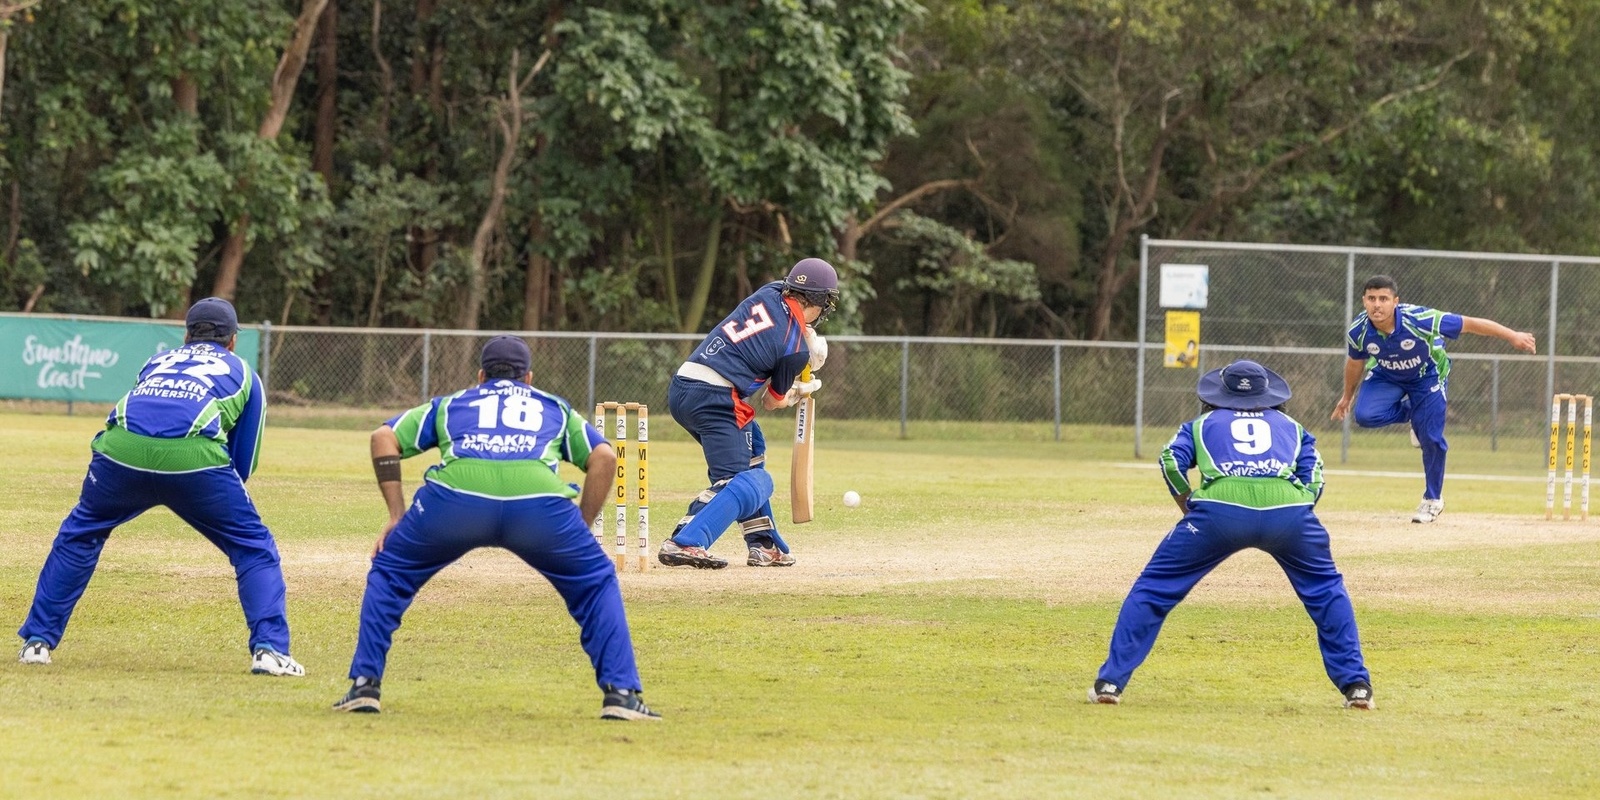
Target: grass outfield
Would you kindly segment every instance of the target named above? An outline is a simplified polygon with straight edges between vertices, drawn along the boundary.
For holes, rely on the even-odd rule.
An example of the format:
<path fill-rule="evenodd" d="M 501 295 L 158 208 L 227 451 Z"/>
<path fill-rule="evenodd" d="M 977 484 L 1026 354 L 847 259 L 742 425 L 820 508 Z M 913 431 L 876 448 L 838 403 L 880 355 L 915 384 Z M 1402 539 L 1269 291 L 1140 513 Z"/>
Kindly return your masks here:
<path fill-rule="evenodd" d="M 787 571 L 744 568 L 736 532 L 714 549 L 737 562 L 719 573 L 660 568 L 622 581 L 649 702 L 667 718 L 660 724 L 601 723 L 593 677 L 555 592 L 505 552 L 475 552 L 424 588 L 395 639 L 380 716 L 339 715 L 327 707 L 345 691 L 367 554 L 384 512 L 368 464 L 365 432 L 381 415 L 312 429 L 275 416 L 251 490 L 282 550 L 300 681 L 249 676 L 244 628 L 226 559 L 164 510 L 117 531 L 50 667 L 0 663 L 0 795 L 218 797 L 1126 797 L 1597 797 L 1600 783 L 1591 752 L 1600 721 L 1600 522 L 1544 522 L 1542 442 L 1453 442 L 1452 475 L 1445 512 L 1434 526 L 1409 524 L 1422 479 L 1372 476 L 1421 469 L 1403 434 L 1364 434 L 1332 474 L 1321 510 L 1354 600 L 1380 710 L 1350 713 L 1322 673 L 1312 627 L 1271 559 L 1251 551 L 1224 564 L 1176 612 L 1118 708 L 1083 703 L 1124 593 L 1175 514 L 1151 462 L 1165 431 L 1152 432 L 1144 465 L 1132 464 L 1128 430 L 1067 428 L 1057 444 L 1046 427 L 998 442 L 978 427 L 916 426 L 912 441 L 893 440 L 898 427 L 820 422 L 817 522 L 786 529 L 800 563 Z M 98 417 L 0 413 L 14 466 L 0 476 L 0 621 L 19 626 L 56 526 L 75 500 Z M 658 541 L 704 480 L 699 454 L 661 416 L 650 476 Z M 777 485 L 786 486 L 787 450 L 773 448 Z M 846 510 L 836 499 L 848 488 L 863 494 L 862 507 Z M 407 461 L 408 490 L 426 464 Z"/>

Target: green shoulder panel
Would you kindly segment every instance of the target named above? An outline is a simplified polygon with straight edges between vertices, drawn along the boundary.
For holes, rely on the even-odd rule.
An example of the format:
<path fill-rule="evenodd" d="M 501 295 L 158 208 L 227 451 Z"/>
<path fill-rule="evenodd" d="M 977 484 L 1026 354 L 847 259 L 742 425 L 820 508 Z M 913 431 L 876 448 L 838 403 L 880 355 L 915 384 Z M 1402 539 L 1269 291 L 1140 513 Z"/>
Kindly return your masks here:
<path fill-rule="evenodd" d="M 408 410 L 399 416 L 392 428 L 399 442 L 402 458 L 408 458 L 423 452 L 426 448 L 419 447 L 419 441 L 422 425 L 433 405 L 434 401 L 430 401 Z"/>

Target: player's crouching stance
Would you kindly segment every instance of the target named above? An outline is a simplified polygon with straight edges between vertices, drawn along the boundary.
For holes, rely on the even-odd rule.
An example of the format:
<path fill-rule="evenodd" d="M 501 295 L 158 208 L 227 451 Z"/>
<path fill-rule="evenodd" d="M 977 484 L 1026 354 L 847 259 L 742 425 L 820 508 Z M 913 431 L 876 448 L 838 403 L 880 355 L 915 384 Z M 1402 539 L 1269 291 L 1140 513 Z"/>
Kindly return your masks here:
<path fill-rule="evenodd" d="M 417 592 L 435 573 L 475 548 L 491 546 L 510 550 L 548 579 L 562 597 L 581 632 L 580 642 L 591 660 L 603 695 L 602 718 L 621 720 L 660 719 L 644 702 L 615 568 L 587 527 L 610 491 L 617 459 L 609 443 L 563 399 L 531 387 L 530 348 L 518 337 L 502 336 L 491 339 L 481 351 L 479 385 L 408 410 L 375 430 L 371 438 L 372 461 L 389 516 L 377 542 L 361 608 L 357 645 L 349 674 L 354 683 L 335 710 L 374 713 L 380 710 L 381 682 L 392 637 Z M 438 447 L 442 462 L 429 469 L 408 510 L 402 492 L 400 460 Z M 556 471 L 563 460 L 586 471 L 582 492 L 563 482 Z"/>
<path fill-rule="evenodd" d="M 798 380 L 808 364 L 818 370 L 826 356 L 826 342 L 814 329 L 837 305 L 840 296 L 836 270 L 823 259 L 808 258 L 796 263 L 785 279 L 762 286 L 711 331 L 672 379 L 667 397 L 673 418 L 702 446 L 711 485 L 695 499 L 657 555 L 662 565 L 724 569 L 729 562 L 708 552 L 729 525 L 738 520 L 748 549 L 747 565 L 761 567 L 786 567 L 796 562 L 778 531 L 771 509 L 773 481 L 765 468 L 766 442 L 748 399 L 759 393 L 767 411 L 784 408 L 821 388 L 821 379 Z"/>
<path fill-rule="evenodd" d="M 1343 694 L 1346 708 L 1375 709 L 1369 673 L 1365 668 L 1352 606 L 1331 554 L 1328 533 L 1312 510 L 1323 489 L 1322 462 L 1312 435 L 1280 409 L 1290 396 L 1290 388 L 1279 375 L 1254 362 L 1241 360 L 1201 377 L 1196 391 L 1207 410 L 1181 427 L 1159 457 L 1163 476 L 1184 517 L 1163 539 L 1123 603 L 1111 638 L 1109 654 L 1087 696 L 1091 703 L 1118 704 L 1127 681 L 1149 653 L 1167 615 L 1203 577 L 1237 551 L 1253 547 L 1269 553 L 1283 569 L 1315 625 L 1326 673 Z M 1186 472 L 1198 467 L 1201 486 L 1191 489 Z"/>
<path fill-rule="evenodd" d="M 168 508 L 226 554 L 235 570 L 239 597 L 250 632 L 253 674 L 300 677 L 305 671 L 289 654 L 289 631 L 285 613 L 285 585 L 275 542 L 243 486 L 255 468 L 266 403 L 259 377 L 233 352 L 238 326 L 236 311 L 224 298 L 208 298 L 195 303 L 187 313 L 184 346 L 155 355 L 141 368 L 136 386 L 118 402 L 92 446 L 93 453 L 78 502 L 62 524 L 39 576 L 35 597 L 19 635 L 26 641 L 18 659 L 22 664 L 51 664 L 51 651 L 60 643 L 73 610 L 91 579 L 108 538 L 116 528 L 159 504 Z"/>

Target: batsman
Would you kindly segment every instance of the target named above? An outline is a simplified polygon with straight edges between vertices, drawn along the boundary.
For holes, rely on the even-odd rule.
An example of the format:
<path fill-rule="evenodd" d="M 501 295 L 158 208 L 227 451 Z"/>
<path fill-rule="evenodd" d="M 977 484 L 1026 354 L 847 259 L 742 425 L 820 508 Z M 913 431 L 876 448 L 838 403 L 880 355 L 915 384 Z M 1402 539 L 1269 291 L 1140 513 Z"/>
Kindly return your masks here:
<path fill-rule="evenodd" d="M 739 521 L 748 550 L 747 565 L 759 567 L 790 567 L 796 561 L 776 528 L 770 501 L 775 484 L 765 468 L 766 442 L 748 399 L 759 394 L 767 411 L 788 407 L 821 388 L 821 379 L 799 380 L 804 368 L 819 369 L 827 357 L 826 340 L 814 330 L 837 306 L 840 294 L 836 269 L 822 258 L 805 258 L 794 265 L 784 280 L 766 284 L 747 298 L 706 337 L 672 379 L 668 396 L 670 414 L 703 448 L 710 484 L 693 502 L 657 555 L 663 565 L 723 569 L 729 562 L 708 551 L 731 523 Z"/>

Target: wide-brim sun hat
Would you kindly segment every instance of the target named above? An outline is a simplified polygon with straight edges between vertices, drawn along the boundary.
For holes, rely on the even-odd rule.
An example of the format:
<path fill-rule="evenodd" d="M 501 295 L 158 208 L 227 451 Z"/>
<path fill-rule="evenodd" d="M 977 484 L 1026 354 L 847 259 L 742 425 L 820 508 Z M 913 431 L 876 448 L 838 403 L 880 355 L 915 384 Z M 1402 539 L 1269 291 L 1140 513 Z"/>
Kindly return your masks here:
<path fill-rule="evenodd" d="M 1246 411 L 1270 408 L 1283 403 L 1291 397 L 1290 387 L 1280 375 L 1254 361 L 1243 359 L 1200 376 L 1196 391 L 1201 401 L 1218 408 Z"/>

